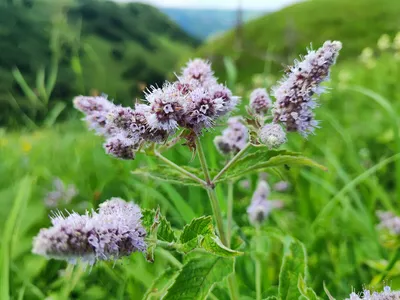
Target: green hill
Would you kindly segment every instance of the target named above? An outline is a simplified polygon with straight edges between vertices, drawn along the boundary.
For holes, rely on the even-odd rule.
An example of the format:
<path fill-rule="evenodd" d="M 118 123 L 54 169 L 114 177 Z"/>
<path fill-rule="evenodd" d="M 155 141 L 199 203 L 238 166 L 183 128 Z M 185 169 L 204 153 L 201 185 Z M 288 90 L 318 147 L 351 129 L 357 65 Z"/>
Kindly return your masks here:
<path fill-rule="evenodd" d="M 58 61 L 58 74 L 51 101 L 70 101 L 74 95 L 82 93 L 107 93 L 112 98 L 127 102 L 138 96 L 141 89 L 146 83 L 162 83 L 173 70 L 179 57 L 192 51 L 193 47 L 198 45 L 198 41 L 190 36 L 160 11 L 154 7 L 140 3 L 118 4 L 114 2 L 89 0 L 53 1 L 31 1 L 0 3 L 0 111 L 0 126 L 14 121 L 15 115 L 9 104 L 10 93 L 16 98 L 23 110 L 29 109 L 30 103 L 10 72 L 14 67 L 18 68 L 30 86 L 37 87 L 37 73 L 41 68 L 45 68 L 46 78 L 51 71 L 52 59 Z M 41 119 L 40 115 L 35 119 Z"/>
<path fill-rule="evenodd" d="M 305 48 L 309 47 L 311 42 L 316 48 L 326 39 L 337 39 L 342 41 L 344 45 L 341 55 L 341 59 L 352 59 L 357 56 L 364 47 L 376 44 L 377 39 L 384 33 L 388 33 L 392 35 L 400 30 L 400 0 L 314 0 L 296 4 L 249 22 L 243 26 L 238 37 L 234 30 L 217 39 L 210 41 L 199 49 L 198 55 L 207 56 L 212 60 L 220 76 L 224 78 L 222 56 L 231 56 L 235 58 L 239 70 L 238 74 L 240 80 L 249 80 L 251 74 L 264 72 L 265 62 L 270 63 L 273 70 L 282 70 L 282 64 L 286 64 L 299 54 L 305 53 Z"/>

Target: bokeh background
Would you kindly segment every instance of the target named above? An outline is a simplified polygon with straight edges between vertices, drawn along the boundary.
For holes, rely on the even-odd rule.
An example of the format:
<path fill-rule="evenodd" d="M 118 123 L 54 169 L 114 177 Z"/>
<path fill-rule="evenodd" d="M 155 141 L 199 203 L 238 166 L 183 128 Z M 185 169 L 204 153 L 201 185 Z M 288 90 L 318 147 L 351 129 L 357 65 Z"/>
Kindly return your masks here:
<path fill-rule="evenodd" d="M 307 169 L 295 169 L 267 175 L 271 185 L 283 179 L 289 181 L 291 188 L 284 192 L 273 191 L 273 197 L 284 201 L 286 207 L 273 213 L 264 226 L 264 231 L 275 229 L 295 237 L 304 243 L 307 249 L 310 284 L 321 298 L 326 299 L 323 283 L 336 299 L 345 299 L 353 289 L 360 290 L 365 286 L 378 289 L 383 285 L 382 273 L 393 289 L 400 289 L 400 266 L 395 259 L 399 244 L 398 236 L 383 234 L 377 227 L 376 211 L 383 210 L 399 214 L 400 186 L 400 0 L 227 1 L 156 1 L 144 3 L 121 1 L 81 0 L 0 0 L 0 234 L 0 297 L 10 294 L 12 299 L 140 299 L 152 282 L 169 263 L 160 252 L 154 264 L 149 265 L 141 255 L 134 255 L 116 264 L 100 263 L 91 270 L 71 269 L 63 262 L 46 260 L 31 253 L 32 238 L 40 228 L 49 226 L 49 213 L 54 207 L 83 212 L 114 196 L 130 199 L 149 209 L 159 205 L 174 227 L 180 228 L 193 217 L 211 213 L 206 194 L 199 189 L 178 186 L 135 177 L 130 173 L 138 166 L 156 162 L 140 154 L 133 162 L 115 160 L 103 154 L 102 139 L 87 131 L 79 113 L 72 109 L 73 96 L 107 94 L 114 102 L 129 105 L 142 98 L 145 88 L 173 78 L 189 58 L 209 58 L 218 77 L 243 99 L 238 115 L 244 111 L 250 92 L 257 87 L 271 88 L 284 73 L 285 67 L 311 47 L 317 48 L 327 39 L 343 41 L 343 49 L 333 71 L 328 93 L 322 96 L 317 116 L 322 122 L 317 134 L 305 140 L 294 134 L 289 136 L 288 149 L 303 152 L 328 168 L 329 172 Z M 246 212 L 258 176 L 250 176 L 235 186 L 234 225 L 244 240 L 251 229 Z M 264 244 L 264 295 L 277 284 L 283 248 L 266 237 Z M 237 260 L 238 285 L 245 299 L 254 299 L 254 268 L 249 252 Z M 211 166 L 218 169 L 226 160 L 214 150 L 213 139 L 223 127 L 204 135 L 204 146 Z M 168 152 L 168 157 L 178 163 L 198 166 L 190 151 L 182 145 Z M 218 285 L 214 293 L 220 299 L 229 299 L 228 294 Z M 226 188 L 222 186 L 218 191 L 222 208 L 226 206 L 222 196 Z"/>

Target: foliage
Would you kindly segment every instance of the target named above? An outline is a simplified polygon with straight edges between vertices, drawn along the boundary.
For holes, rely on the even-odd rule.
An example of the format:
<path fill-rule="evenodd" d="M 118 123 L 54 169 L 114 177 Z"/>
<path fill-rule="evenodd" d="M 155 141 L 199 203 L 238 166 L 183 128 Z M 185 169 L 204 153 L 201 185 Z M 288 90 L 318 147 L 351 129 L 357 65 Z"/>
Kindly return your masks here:
<path fill-rule="evenodd" d="M 55 51 L 51 36 L 55 30 L 61 31 L 56 62 L 58 69 L 55 83 L 51 95 L 50 101 L 53 106 L 60 101 L 70 105 L 70 99 L 77 94 L 94 93 L 105 93 L 121 102 L 129 103 L 133 97 L 137 97 L 148 83 L 162 83 L 169 75 L 172 68 L 176 65 L 179 54 L 185 54 L 199 42 L 187 34 L 158 10 L 151 6 L 139 3 L 119 4 L 109 1 L 87 0 L 83 1 L 57 2 L 47 1 L 34 1 L 28 6 L 17 3 L 7 5 L 1 3 L 0 16 L 0 50 L 2 54 L 0 60 L 0 109 L 8 112 L 0 115 L 0 125 L 16 125 L 25 122 L 23 116 L 34 105 L 28 100 L 42 91 L 35 86 L 41 77 L 40 73 L 50 72 L 54 67 L 55 62 L 48 57 Z M 32 97 L 26 97 L 26 91 L 11 74 L 11 70 L 16 68 L 29 86 L 34 87 Z M 28 116 L 35 121 L 42 121 L 48 113 L 44 112 Z M 18 103 L 18 107 L 10 105 L 10 101 Z M 89 73 L 84 70 L 97 70 Z M 64 19 L 68 21 L 59 23 Z"/>
<path fill-rule="evenodd" d="M 218 75 L 225 79 L 222 57 L 229 56 L 234 58 L 239 71 L 239 82 L 249 82 L 253 74 L 261 74 L 266 70 L 281 71 L 284 65 L 290 64 L 294 57 L 298 57 L 299 53 L 304 53 L 304 49 L 310 46 L 317 47 L 326 40 L 341 40 L 345 46 L 341 54 L 341 60 L 348 59 L 353 59 L 358 56 L 362 49 L 368 46 L 373 46 L 383 33 L 394 34 L 400 30 L 397 17 L 400 10 L 400 5 L 399 1 L 385 0 L 381 1 L 371 0 L 357 0 L 353 1 L 341 0 L 316 0 L 312 1 L 303 1 L 251 21 L 244 25 L 238 37 L 234 29 L 220 37 L 212 40 L 199 48 L 198 55 L 211 57 Z"/>

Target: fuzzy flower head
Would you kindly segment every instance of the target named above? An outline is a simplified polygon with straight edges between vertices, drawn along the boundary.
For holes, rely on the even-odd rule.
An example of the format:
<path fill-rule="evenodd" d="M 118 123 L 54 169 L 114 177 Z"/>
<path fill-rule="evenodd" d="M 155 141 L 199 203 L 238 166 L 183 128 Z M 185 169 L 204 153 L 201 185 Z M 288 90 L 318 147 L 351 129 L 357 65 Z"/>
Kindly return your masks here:
<path fill-rule="evenodd" d="M 250 95 L 250 106 L 253 111 L 257 114 L 262 115 L 266 114 L 272 106 L 272 102 L 265 88 L 256 88 Z"/>
<path fill-rule="evenodd" d="M 196 80 L 202 85 L 206 83 L 214 82 L 216 81 L 214 75 L 214 73 L 211 68 L 211 64 L 209 62 L 202 59 L 196 58 L 197 59 L 190 60 L 187 64 L 182 70 L 182 77 L 186 80 Z"/>
<path fill-rule="evenodd" d="M 195 132 L 199 132 L 203 128 L 207 128 L 211 127 L 216 119 L 223 108 L 223 98 L 213 98 L 204 88 L 198 88 L 190 93 L 190 98 L 185 103 L 184 126 L 191 128 L 193 128 Z"/>
<path fill-rule="evenodd" d="M 53 186 L 52 190 L 47 193 L 44 200 L 46 206 L 49 207 L 56 207 L 60 205 L 62 203 L 67 204 L 71 202 L 71 201 L 77 194 L 78 193 L 76 188 L 74 184 L 65 185 L 63 181 L 59 178 L 55 178 L 53 181 Z"/>
<path fill-rule="evenodd" d="M 399 217 L 395 215 L 391 212 L 377 211 L 377 215 L 380 221 L 379 225 L 378 223 L 378 228 L 387 230 L 393 234 L 396 235 L 400 235 L 400 217 Z"/>
<path fill-rule="evenodd" d="M 355 294 L 357 293 L 353 292 L 349 295 L 349 298 L 344 299 L 347 300 L 385 300 L 400 299 L 400 292 L 398 291 L 392 291 L 390 287 L 389 286 L 385 286 L 382 292 L 375 292 L 371 293 L 371 291 L 366 289 L 360 294 Z"/>
<path fill-rule="evenodd" d="M 138 144 L 136 144 L 134 140 L 128 138 L 122 134 L 117 134 L 107 139 L 107 140 L 104 144 L 104 148 L 106 152 L 106 153 L 119 159 L 132 160 L 135 158 L 135 152 L 138 148 Z"/>
<path fill-rule="evenodd" d="M 184 95 L 179 91 L 176 85 L 170 83 L 166 83 L 162 88 L 154 88 L 146 95 L 146 99 L 149 103 L 150 108 L 150 112 L 147 116 L 147 120 L 149 125 L 151 129 L 156 130 L 164 130 L 168 132 L 172 133 L 178 128 L 178 123 L 181 119 L 183 111 L 183 103 L 185 99 Z"/>
<path fill-rule="evenodd" d="M 236 96 L 234 96 L 229 88 L 222 84 L 213 84 L 215 85 L 211 85 L 208 89 L 210 94 L 213 99 L 222 99 L 222 107 L 219 112 L 219 116 L 225 115 L 229 113 L 234 110 L 239 103 L 240 99 L 240 97 Z"/>
<path fill-rule="evenodd" d="M 282 129 L 281 125 L 274 123 L 270 123 L 272 124 L 267 124 L 262 127 L 259 132 L 259 140 L 269 148 L 272 149 L 280 147 L 282 144 L 286 143 L 287 140 L 285 131 Z"/>
<path fill-rule="evenodd" d="M 141 223 L 142 214 L 138 206 L 132 203 L 126 202 L 118 198 L 112 198 L 101 205 L 98 212 L 93 211 L 84 215 L 72 213 L 65 217 L 63 214 L 59 213 L 52 218 L 52 227 L 45 229 L 41 229 L 39 233 L 33 240 L 33 253 L 47 257 L 67 261 L 74 264 L 80 260 L 92 265 L 98 260 L 115 260 L 123 256 L 127 256 L 137 251 L 142 252 L 146 251 L 146 244 L 144 240 L 146 233 Z"/>
<path fill-rule="evenodd" d="M 305 137 L 314 132 L 314 130 L 318 125 L 318 121 L 315 120 L 313 111 L 317 104 L 312 96 L 321 94 L 324 90 L 320 85 L 323 81 L 329 80 L 330 67 L 334 64 L 342 46 L 341 42 L 335 41 L 326 41 L 321 48 L 315 51 L 309 51 L 302 61 L 296 61 L 294 66 L 291 68 L 289 73 L 279 83 L 273 90 L 273 94 L 276 99 L 273 110 L 274 114 L 274 122 L 279 122 L 285 125 L 287 131 L 296 131 Z"/>
<path fill-rule="evenodd" d="M 218 136 L 214 139 L 214 143 L 219 152 L 224 155 L 237 152 L 244 148 L 247 143 L 249 135 L 246 126 L 242 122 L 241 118 L 237 117 L 232 117 L 228 119 L 228 127 L 222 131 L 222 136 Z"/>
<path fill-rule="evenodd" d="M 247 210 L 250 222 L 253 224 L 261 224 L 269 215 L 273 210 L 279 208 L 283 207 L 283 203 L 281 201 L 273 200 L 268 200 L 270 193 L 270 188 L 268 184 L 265 180 L 260 180 L 254 193 L 252 199 L 251 203 Z"/>
<path fill-rule="evenodd" d="M 108 135 L 111 133 L 106 128 L 107 114 L 116 106 L 111 102 L 104 96 L 96 97 L 79 96 L 74 98 L 73 102 L 75 108 L 84 113 L 87 116 L 83 119 L 87 122 L 89 128 L 95 131 L 101 135 Z"/>

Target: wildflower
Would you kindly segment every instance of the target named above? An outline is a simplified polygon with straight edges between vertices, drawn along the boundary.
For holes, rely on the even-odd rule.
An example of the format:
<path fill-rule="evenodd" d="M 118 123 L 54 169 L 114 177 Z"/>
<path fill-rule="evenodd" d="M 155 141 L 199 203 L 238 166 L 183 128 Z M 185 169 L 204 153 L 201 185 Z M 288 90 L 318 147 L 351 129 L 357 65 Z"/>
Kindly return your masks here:
<path fill-rule="evenodd" d="M 138 144 L 136 144 L 134 140 L 130 139 L 123 135 L 122 134 L 118 134 L 118 135 L 113 136 L 108 139 L 107 140 L 104 145 L 104 148 L 107 154 L 111 155 L 117 158 L 129 160 L 133 160 L 135 157 L 135 152 L 138 148 Z"/>
<path fill-rule="evenodd" d="M 226 155 L 230 153 L 234 153 L 239 151 L 244 148 L 247 143 L 248 139 L 248 131 L 246 127 L 242 122 L 241 118 L 237 117 L 232 117 L 228 119 L 228 128 L 224 129 L 221 136 L 217 136 L 214 140 L 214 144 L 221 154 Z"/>
<path fill-rule="evenodd" d="M 250 106 L 253 111 L 257 114 L 262 114 L 260 115 L 266 114 L 272 105 L 272 102 L 265 88 L 258 88 L 254 90 L 253 91 L 250 96 Z"/>
<path fill-rule="evenodd" d="M 391 212 L 377 211 L 377 215 L 380 221 L 379 225 L 378 223 L 378 228 L 385 229 L 389 230 L 392 234 L 399 235 L 400 233 L 400 217 L 399 217 L 395 215 Z"/>
<path fill-rule="evenodd" d="M 107 114 L 116 106 L 105 97 L 106 96 L 92 97 L 82 96 L 74 97 L 74 107 L 84 113 L 87 116 L 83 119 L 88 123 L 89 128 L 97 132 L 98 134 L 107 136 L 112 133 L 106 129 Z"/>
<path fill-rule="evenodd" d="M 182 70 L 182 75 L 183 79 L 187 80 L 191 80 L 192 79 L 197 81 L 201 84 L 217 82 L 214 76 L 214 74 L 211 68 L 211 64 L 207 61 L 197 58 L 193 60 L 190 60 L 187 64 Z"/>
<path fill-rule="evenodd" d="M 275 184 L 274 184 L 273 188 L 274 190 L 279 192 L 283 192 L 287 191 L 290 187 L 290 183 L 286 181 L 280 181 Z"/>
<path fill-rule="evenodd" d="M 190 93 L 190 100 L 185 103 L 184 123 L 188 128 L 193 128 L 195 132 L 199 132 L 202 128 L 206 128 L 210 127 L 214 124 L 214 120 L 218 117 L 218 114 L 222 111 L 223 107 L 223 98 L 214 98 L 202 88 L 198 88 Z"/>
<path fill-rule="evenodd" d="M 146 95 L 146 99 L 149 103 L 150 108 L 150 112 L 147 116 L 147 120 L 149 125 L 151 129 L 156 130 L 164 130 L 172 134 L 178 127 L 178 122 L 181 118 L 183 111 L 183 103 L 185 99 L 181 92 L 178 89 L 176 85 L 170 83 L 166 83 L 162 88 L 154 88 Z"/>
<path fill-rule="evenodd" d="M 62 213 L 58 212 L 52 219 L 52 227 L 45 229 L 41 229 L 39 233 L 33 240 L 33 248 L 32 252 L 49 258 L 65 260 L 74 265 L 79 259 L 91 265 L 100 260 L 115 260 L 138 251 L 143 253 L 146 249 L 146 244 L 144 240 L 146 233 L 141 223 L 142 214 L 138 206 L 118 198 L 113 198 L 100 205 L 98 212 L 94 211 L 88 212 L 84 215 L 80 215 L 76 213 L 72 213 L 65 217 Z"/>
<path fill-rule="evenodd" d="M 371 68 L 375 67 L 376 63 L 375 59 L 374 58 L 374 54 L 373 50 L 369 47 L 367 47 L 363 49 L 359 57 L 359 59 L 367 68 Z"/>
<path fill-rule="evenodd" d="M 371 293 L 370 291 L 366 289 L 359 295 L 354 292 L 351 293 L 349 298 L 346 298 L 346 300 L 385 300 L 396 299 L 400 299 L 400 291 L 391 291 L 391 289 L 389 286 L 385 286 L 382 292 L 375 292 Z"/>
<path fill-rule="evenodd" d="M 262 127 L 259 131 L 259 138 L 262 143 L 266 145 L 269 149 L 277 148 L 283 144 L 287 141 L 286 134 L 282 128 L 281 125 L 274 123 L 270 123 L 272 124 L 267 124 Z"/>
<path fill-rule="evenodd" d="M 314 118 L 313 110 L 317 105 L 312 96 L 321 94 L 325 90 L 319 86 L 321 83 L 329 78 L 329 69 L 335 62 L 342 45 L 339 41 L 326 41 L 321 48 L 316 51 L 309 51 L 302 61 L 296 61 L 294 66 L 290 70 L 289 74 L 283 78 L 273 90 L 276 101 L 274 105 L 274 122 L 279 122 L 283 123 L 288 131 L 297 131 L 305 137 L 312 133 L 317 126 L 318 128 L 318 123 Z"/>
<path fill-rule="evenodd" d="M 66 186 L 63 181 L 59 178 L 55 178 L 53 181 L 53 189 L 46 194 L 44 201 L 46 206 L 49 207 L 56 207 L 62 202 L 66 204 L 70 203 L 73 198 L 77 195 L 77 190 L 75 186 L 76 185 L 70 184 Z"/>
<path fill-rule="evenodd" d="M 208 86 L 209 91 L 214 99 L 222 99 L 222 107 L 219 112 L 219 116 L 225 115 L 226 114 L 230 112 L 238 105 L 240 99 L 241 98 L 237 96 L 233 96 L 232 93 L 229 88 L 224 85 L 220 84 L 214 84 L 209 87 Z"/>
<path fill-rule="evenodd" d="M 250 222 L 253 224 L 261 224 L 269 215 L 272 210 L 283 207 L 283 202 L 275 200 L 268 200 L 270 193 L 270 188 L 267 182 L 263 180 L 260 180 L 254 193 L 252 199 L 251 203 L 247 210 Z"/>
<path fill-rule="evenodd" d="M 377 44 L 378 48 L 382 51 L 384 51 L 390 48 L 391 44 L 391 42 L 390 38 L 388 34 L 383 34 L 378 40 Z"/>

